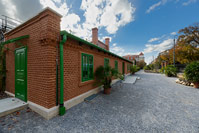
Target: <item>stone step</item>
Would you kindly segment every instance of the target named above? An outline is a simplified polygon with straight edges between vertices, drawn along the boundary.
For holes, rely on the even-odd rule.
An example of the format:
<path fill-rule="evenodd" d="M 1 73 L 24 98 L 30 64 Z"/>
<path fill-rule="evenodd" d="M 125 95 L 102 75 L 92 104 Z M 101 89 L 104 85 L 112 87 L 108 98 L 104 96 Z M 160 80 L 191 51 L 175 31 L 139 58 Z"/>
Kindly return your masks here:
<path fill-rule="evenodd" d="M 0 117 L 7 115 L 12 113 L 23 109 L 27 107 L 28 105 L 29 104 L 16 98 L 4 98 L 6 99 L 1 99 L 0 102 Z"/>

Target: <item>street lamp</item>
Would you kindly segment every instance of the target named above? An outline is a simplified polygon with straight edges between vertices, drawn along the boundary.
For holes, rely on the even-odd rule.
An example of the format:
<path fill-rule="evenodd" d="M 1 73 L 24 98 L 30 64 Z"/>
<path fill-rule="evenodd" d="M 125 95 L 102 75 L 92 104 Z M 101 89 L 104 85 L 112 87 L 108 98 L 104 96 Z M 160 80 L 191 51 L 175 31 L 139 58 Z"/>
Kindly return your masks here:
<path fill-rule="evenodd" d="M 175 67 L 175 40 L 177 36 L 176 34 L 174 37 L 174 42 L 173 55 L 173 64 Z"/>

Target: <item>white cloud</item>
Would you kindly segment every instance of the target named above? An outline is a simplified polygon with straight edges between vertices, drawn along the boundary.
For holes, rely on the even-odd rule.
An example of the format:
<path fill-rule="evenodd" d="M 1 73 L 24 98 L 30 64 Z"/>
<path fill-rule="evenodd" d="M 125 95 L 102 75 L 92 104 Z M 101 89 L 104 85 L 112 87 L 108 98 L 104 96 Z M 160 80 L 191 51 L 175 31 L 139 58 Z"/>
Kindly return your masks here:
<path fill-rule="evenodd" d="M 152 39 L 148 40 L 149 43 L 154 42 L 159 40 L 161 38 L 150 38 Z"/>
<path fill-rule="evenodd" d="M 2 0 L 2 5 L 7 8 L 4 9 L 8 16 L 14 18 L 15 18 L 17 10 L 16 7 L 12 2 L 13 1 L 6 0 Z"/>
<path fill-rule="evenodd" d="M 59 7 L 58 5 L 57 7 L 56 2 L 58 0 L 40 0 L 40 2 L 43 7 L 43 8 L 48 7 L 52 8 L 54 10 L 64 16 L 66 16 L 67 12 L 68 14 L 69 9 L 70 8 L 68 8 L 66 3 L 60 3 Z"/>
<path fill-rule="evenodd" d="M 110 51 L 120 56 L 131 55 L 138 55 L 141 53 L 139 52 L 126 52 L 129 50 L 122 48 L 124 47 L 118 46 L 119 45 L 115 43 L 110 47 Z"/>
<path fill-rule="evenodd" d="M 175 32 L 173 32 L 169 34 L 173 35 L 176 35 L 178 33 Z"/>
<path fill-rule="evenodd" d="M 152 62 L 153 60 L 153 56 L 146 56 L 145 58 L 145 62 L 148 64 Z"/>
<path fill-rule="evenodd" d="M 145 12 L 148 13 L 149 13 L 157 7 L 161 5 L 161 0 L 160 2 L 156 3 L 149 7 L 149 9 Z"/>
<path fill-rule="evenodd" d="M 169 0 L 160 0 L 160 1 L 154 4 L 147 9 L 146 13 L 149 13 L 153 10 L 162 5 L 166 4 Z M 176 1 L 177 0 L 175 0 L 175 1 Z"/>
<path fill-rule="evenodd" d="M 168 38 L 170 39 L 165 40 L 158 44 L 146 44 L 145 47 L 147 48 L 144 49 L 144 53 L 160 52 L 161 52 L 170 48 L 173 46 L 173 39 Z"/>
<path fill-rule="evenodd" d="M 104 27 L 109 34 L 114 34 L 117 32 L 118 28 L 125 25 L 130 22 L 134 20 L 134 16 L 133 15 L 135 11 L 135 7 L 127 0 L 82 0 L 81 9 L 86 12 L 84 14 L 86 20 L 85 21 L 84 25 L 83 23 L 83 28 L 87 28 L 92 29 L 90 28 L 97 27 L 102 28 Z"/>
<path fill-rule="evenodd" d="M 118 55 L 123 56 L 125 55 L 125 51 L 124 48 L 117 46 L 117 44 L 114 44 L 113 47 L 110 48 L 110 51 Z"/>
<path fill-rule="evenodd" d="M 192 3 L 194 3 L 198 1 L 196 0 L 188 0 L 182 4 L 185 6 L 186 6 Z"/>
<path fill-rule="evenodd" d="M 178 0 L 158 0 L 160 1 L 150 6 L 146 11 L 146 13 L 149 13 L 159 7 L 166 4 L 166 3 L 171 2 L 176 3 L 174 4 L 178 3 L 182 3 L 182 5 L 186 6 L 192 3 L 194 3 L 198 1 L 199 0 L 186 0 L 186 2 L 184 2 L 181 0 L 182 1 Z"/>
<path fill-rule="evenodd" d="M 118 45 L 116 44 L 115 42 L 113 45 L 114 47 Z"/>

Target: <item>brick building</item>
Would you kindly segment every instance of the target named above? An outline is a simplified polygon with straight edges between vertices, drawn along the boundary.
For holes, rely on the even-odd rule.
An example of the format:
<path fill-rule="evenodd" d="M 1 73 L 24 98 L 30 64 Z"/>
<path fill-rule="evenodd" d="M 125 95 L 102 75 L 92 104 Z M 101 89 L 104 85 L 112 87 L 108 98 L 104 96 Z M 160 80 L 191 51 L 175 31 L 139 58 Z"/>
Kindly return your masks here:
<path fill-rule="evenodd" d="M 4 45 L 6 54 L 6 93 L 14 96 L 28 103 L 30 108 L 44 117 L 49 119 L 58 114 L 59 112 L 62 116 L 65 112 L 65 108 L 67 109 L 83 101 L 86 97 L 99 92 L 103 87 L 94 85 L 94 78 L 93 74 L 97 67 L 107 62 L 111 67 L 115 67 L 120 72 L 127 75 L 129 71 L 127 68 L 132 62 L 117 55 L 109 51 L 109 39 L 105 39 L 105 44 L 99 41 L 97 28 L 92 29 L 92 43 L 86 41 L 65 31 L 60 31 L 60 25 L 61 15 L 49 8 L 47 8 L 19 26 L 5 34 L 6 41 L 0 45 Z"/>
<path fill-rule="evenodd" d="M 135 64 L 137 63 L 135 62 L 144 61 L 144 54 L 142 52 L 138 55 L 126 55 L 122 57 L 131 61 Z"/>

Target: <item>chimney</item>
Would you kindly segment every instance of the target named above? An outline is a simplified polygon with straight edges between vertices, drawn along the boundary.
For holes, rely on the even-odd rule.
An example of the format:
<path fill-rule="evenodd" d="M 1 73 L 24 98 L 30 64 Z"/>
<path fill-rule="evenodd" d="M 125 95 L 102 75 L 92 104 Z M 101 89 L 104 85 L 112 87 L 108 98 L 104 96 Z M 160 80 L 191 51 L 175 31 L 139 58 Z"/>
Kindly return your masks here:
<path fill-rule="evenodd" d="M 96 45 L 97 45 L 98 39 L 98 27 L 97 29 L 96 27 L 92 29 L 92 43 Z"/>
<path fill-rule="evenodd" d="M 110 38 L 105 38 L 105 43 L 107 47 L 108 52 L 109 50 L 109 44 Z"/>

